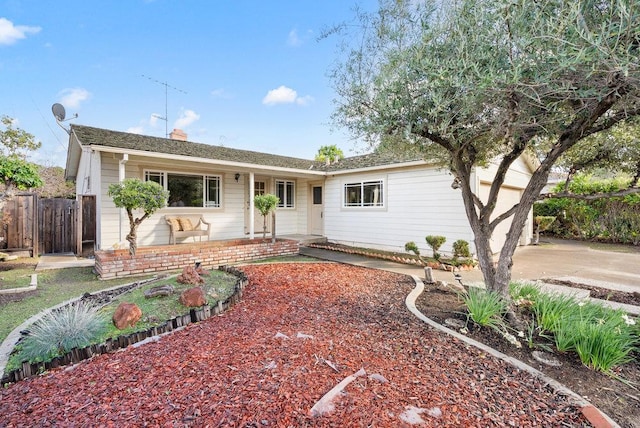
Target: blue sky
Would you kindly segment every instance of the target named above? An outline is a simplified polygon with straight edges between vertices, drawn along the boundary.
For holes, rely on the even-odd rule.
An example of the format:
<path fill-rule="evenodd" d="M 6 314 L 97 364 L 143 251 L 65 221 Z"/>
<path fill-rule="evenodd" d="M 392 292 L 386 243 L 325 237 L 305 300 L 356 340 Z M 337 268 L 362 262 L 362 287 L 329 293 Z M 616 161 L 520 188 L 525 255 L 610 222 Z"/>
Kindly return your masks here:
<path fill-rule="evenodd" d="M 0 0 L 0 114 L 14 118 L 18 127 L 34 134 L 43 147 L 29 159 L 40 164 L 65 166 L 67 135 L 57 125 L 51 112 L 52 103 L 61 103 L 66 107 L 67 119 L 77 113 L 79 118 L 67 122 L 161 137 L 165 135 L 165 111 L 165 82 L 167 86 L 167 129 L 182 128 L 190 141 L 312 159 L 321 145 L 337 144 L 347 155 L 353 154 L 354 144 L 345 133 L 330 126 L 334 95 L 327 73 L 339 55 L 337 37 L 316 41 L 322 29 L 341 22 L 353 20 L 355 0 L 250 0 L 216 1 L 198 0 L 42 1 Z M 377 0 L 357 0 L 364 10 L 375 10 Z"/>

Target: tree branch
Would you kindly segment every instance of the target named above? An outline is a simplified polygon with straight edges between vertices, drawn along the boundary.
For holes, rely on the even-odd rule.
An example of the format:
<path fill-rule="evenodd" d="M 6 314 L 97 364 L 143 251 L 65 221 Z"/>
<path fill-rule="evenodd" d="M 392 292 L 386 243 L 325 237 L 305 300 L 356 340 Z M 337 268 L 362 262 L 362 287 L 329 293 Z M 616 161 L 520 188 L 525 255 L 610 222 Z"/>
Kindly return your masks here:
<path fill-rule="evenodd" d="M 555 198 L 566 198 L 582 200 L 594 200 L 606 198 L 621 197 L 633 194 L 640 194 L 640 187 L 631 187 L 625 189 L 613 192 L 602 193 L 586 194 L 577 194 L 569 192 L 550 193 L 540 194 L 538 199 L 541 200 Z"/>

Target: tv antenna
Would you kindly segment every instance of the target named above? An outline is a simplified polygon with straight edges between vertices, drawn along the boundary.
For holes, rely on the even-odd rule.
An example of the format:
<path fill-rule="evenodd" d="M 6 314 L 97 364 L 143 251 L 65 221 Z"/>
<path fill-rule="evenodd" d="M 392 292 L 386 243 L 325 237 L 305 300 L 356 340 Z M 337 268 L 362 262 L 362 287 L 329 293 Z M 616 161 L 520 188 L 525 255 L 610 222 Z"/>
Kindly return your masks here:
<path fill-rule="evenodd" d="M 77 113 L 74 114 L 74 116 L 68 119 L 65 119 L 66 115 L 65 109 L 63 105 L 59 103 L 54 103 L 52 106 L 52 112 L 55 118 L 58 125 L 68 134 L 71 132 L 61 124 L 66 121 L 74 119 L 78 117 Z"/>
<path fill-rule="evenodd" d="M 160 116 L 161 115 L 153 114 L 152 116 L 161 120 L 165 121 L 165 137 L 169 137 L 168 128 L 168 89 L 170 88 L 174 90 L 182 93 L 187 94 L 187 92 L 175 87 L 168 84 L 168 82 L 163 82 L 148 76 L 142 74 L 142 77 L 146 78 L 151 81 L 163 86 L 164 86 L 165 90 L 165 113 L 164 117 Z"/>

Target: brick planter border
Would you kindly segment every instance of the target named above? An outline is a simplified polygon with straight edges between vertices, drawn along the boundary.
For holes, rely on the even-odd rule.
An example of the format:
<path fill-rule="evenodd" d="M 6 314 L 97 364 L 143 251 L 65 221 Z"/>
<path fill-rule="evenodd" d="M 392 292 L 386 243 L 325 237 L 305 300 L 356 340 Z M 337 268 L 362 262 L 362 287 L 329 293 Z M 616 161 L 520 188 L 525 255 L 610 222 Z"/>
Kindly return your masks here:
<path fill-rule="evenodd" d="M 295 255 L 299 253 L 299 242 L 294 240 L 279 239 L 273 244 L 270 239 L 266 239 L 240 240 L 214 241 L 201 243 L 143 247 L 138 248 L 135 256 L 130 255 L 128 249 L 110 250 L 99 250 L 95 252 L 95 270 L 101 279 L 106 279 L 180 269 L 188 265 L 199 263 L 205 268 L 215 268 L 219 266 L 247 262 L 267 258 L 280 256 Z"/>

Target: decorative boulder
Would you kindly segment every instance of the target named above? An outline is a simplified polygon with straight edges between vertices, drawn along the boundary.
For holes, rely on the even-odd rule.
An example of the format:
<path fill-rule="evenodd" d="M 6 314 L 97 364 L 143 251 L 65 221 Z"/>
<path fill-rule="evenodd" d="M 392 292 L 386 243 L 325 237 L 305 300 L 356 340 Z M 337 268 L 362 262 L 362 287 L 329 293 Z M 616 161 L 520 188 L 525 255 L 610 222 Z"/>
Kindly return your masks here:
<path fill-rule="evenodd" d="M 162 296 L 168 296 L 174 293 L 174 287 L 168 284 L 151 288 L 143 292 L 145 298 L 150 298 Z"/>
<path fill-rule="evenodd" d="M 123 302 L 117 307 L 115 312 L 112 318 L 113 323 L 118 329 L 122 330 L 128 327 L 132 327 L 141 319 L 142 315 L 142 311 L 136 304 Z"/>
<path fill-rule="evenodd" d="M 180 298 L 180 303 L 188 307 L 199 307 L 204 305 L 207 303 L 205 294 L 204 290 L 200 287 L 195 287 L 186 290 L 181 293 Z"/>
<path fill-rule="evenodd" d="M 197 285 L 201 284 L 205 282 L 201 277 L 197 270 L 194 266 L 187 266 L 183 268 L 182 274 L 177 276 L 177 282 L 181 284 L 188 284 Z"/>

